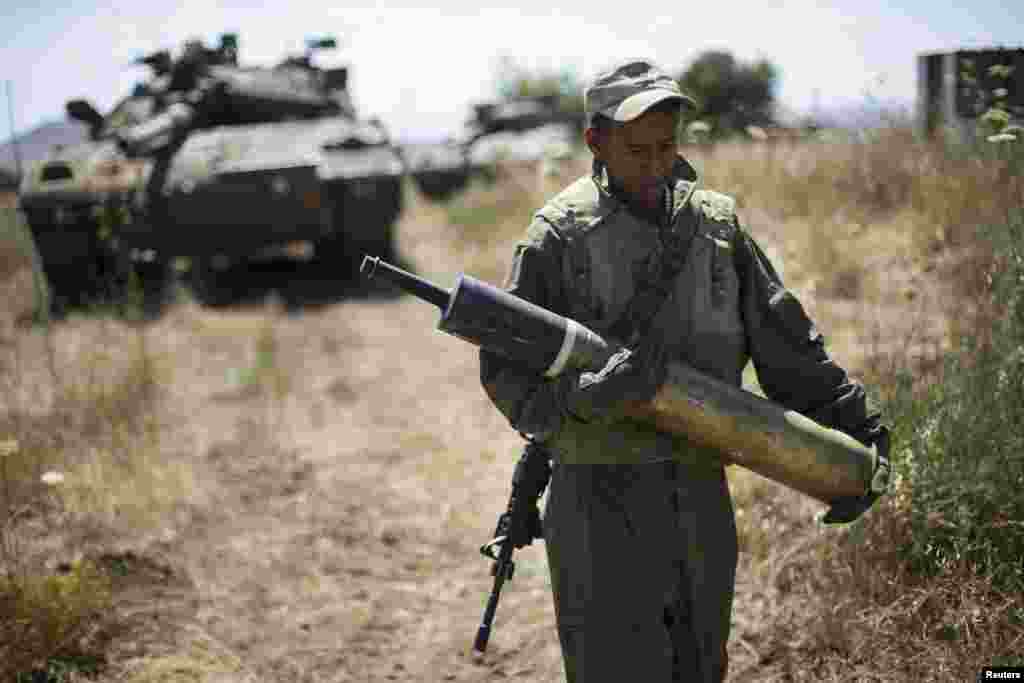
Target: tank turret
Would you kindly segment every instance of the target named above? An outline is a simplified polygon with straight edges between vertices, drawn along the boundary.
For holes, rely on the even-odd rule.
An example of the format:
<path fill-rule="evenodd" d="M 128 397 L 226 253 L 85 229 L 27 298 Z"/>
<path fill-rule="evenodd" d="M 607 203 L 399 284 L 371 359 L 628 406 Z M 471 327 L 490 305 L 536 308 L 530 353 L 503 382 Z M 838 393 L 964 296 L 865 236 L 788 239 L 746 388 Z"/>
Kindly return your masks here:
<path fill-rule="evenodd" d="M 542 161 L 551 149 L 576 146 L 582 138 L 583 114 L 565 102 L 562 94 L 555 94 L 510 97 L 494 101 L 478 103 L 473 106 L 472 114 L 465 124 L 462 136 L 462 144 L 471 165 L 475 167 L 487 167 L 500 160 Z"/>

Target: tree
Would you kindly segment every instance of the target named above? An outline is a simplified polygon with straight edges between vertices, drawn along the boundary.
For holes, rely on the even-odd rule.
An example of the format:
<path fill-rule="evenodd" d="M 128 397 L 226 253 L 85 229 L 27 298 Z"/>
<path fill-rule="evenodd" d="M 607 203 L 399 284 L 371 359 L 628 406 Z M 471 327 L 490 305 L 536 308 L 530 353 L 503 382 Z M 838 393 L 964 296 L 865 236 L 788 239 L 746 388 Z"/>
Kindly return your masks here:
<path fill-rule="evenodd" d="M 777 66 L 765 59 L 749 63 L 738 62 L 730 52 L 711 50 L 700 54 L 678 78 L 681 88 L 697 101 L 697 117 L 711 126 L 711 136 L 717 138 L 725 137 L 750 126 L 764 126 L 774 123 L 775 88 L 778 72 Z"/>

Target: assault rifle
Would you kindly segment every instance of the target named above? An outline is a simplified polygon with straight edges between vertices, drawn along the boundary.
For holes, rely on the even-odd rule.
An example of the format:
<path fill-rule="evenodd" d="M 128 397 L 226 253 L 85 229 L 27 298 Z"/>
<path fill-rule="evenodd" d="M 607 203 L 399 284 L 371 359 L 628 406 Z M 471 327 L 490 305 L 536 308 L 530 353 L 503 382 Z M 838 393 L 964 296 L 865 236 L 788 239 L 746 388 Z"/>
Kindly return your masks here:
<path fill-rule="evenodd" d="M 549 454 L 533 441 L 527 443 L 514 471 L 511 494 L 505 511 L 499 518 L 493 538 L 480 548 L 480 553 L 494 561 L 491 571 L 494 581 L 472 649 L 482 654 L 486 650 L 496 610 L 505 581 L 512 579 L 514 573 L 513 550 L 532 544 L 534 538 L 542 538 L 543 532 L 537 504 L 550 478 Z"/>

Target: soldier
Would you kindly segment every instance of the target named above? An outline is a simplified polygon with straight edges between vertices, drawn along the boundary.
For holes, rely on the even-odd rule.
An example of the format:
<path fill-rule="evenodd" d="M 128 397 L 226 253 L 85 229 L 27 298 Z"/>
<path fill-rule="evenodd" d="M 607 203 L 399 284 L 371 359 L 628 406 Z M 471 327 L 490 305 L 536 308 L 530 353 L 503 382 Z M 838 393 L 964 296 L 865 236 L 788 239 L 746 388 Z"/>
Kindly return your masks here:
<path fill-rule="evenodd" d="M 623 417 L 626 400 L 650 400 L 664 378 L 665 361 L 677 359 L 738 387 L 749 358 L 768 397 L 870 445 L 876 442 L 887 475 L 888 431 L 868 406 L 864 389 L 826 354 L 824 341 L 755 241 L 739 224 L 731 197 L 698 188 L 695 170 L 677 152 L 676 136 L 683 110 L 693 105 L 674 80 L 648 61 L 634 59 L 601 74 L 585 92 L 586 142 L 594 156 L 592 174 L 578 179 L 539 210 L 516 249 L 507 290 L 581 323 L 628 348 L 597 372 L 567 372 L 549 379 L 490 352 L 481 352 L 481 380 L 489 396 L 517 430 L 549 450 L 553 467 L 543 525 L 563 660 L 569 683 L 635 680 L 717 682 L 725 679 L 737 552 L 735 519 L 723 462 L 713 454 Z M 834 502 L 826 522 L 852 521 L 871 505 L 879 492 Z"/>

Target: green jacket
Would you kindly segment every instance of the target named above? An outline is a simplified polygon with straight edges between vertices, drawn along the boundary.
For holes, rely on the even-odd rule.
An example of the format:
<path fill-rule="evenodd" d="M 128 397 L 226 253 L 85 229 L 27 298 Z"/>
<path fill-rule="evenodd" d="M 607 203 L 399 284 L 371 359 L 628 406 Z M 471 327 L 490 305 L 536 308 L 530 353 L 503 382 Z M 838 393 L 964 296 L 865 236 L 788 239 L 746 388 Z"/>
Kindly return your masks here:
<path fill-rule="evenodd" d="M 659 335 L 669 348 L 669 355 L 724 381 L 740 387 L 744 367 L 751 359 L 766 396 L 823 424 L 862 438 L 877 426 L 879 415 L 869 411 L 864 389 L 826 354 L 823 338 L 751 236 L 740 227 L 732 197 L 697 188 L 696 172 L 680 157 L 673 172 L 671 201 L 663 216 L 642 218 L 611 190 L 604 173 L 581 177 L 539 210 L 516 249 L 506 290 L 576 321 L 603 335 L 619 320 L 640 283 L 661 260 L 661 230 L 673 231 L 688 246 L 686 260 L 663 305 L 654 318 L 648 334 Z M 648 426 L 628 420 L 583 422 L 566 411 L 566 396 L 578 381 L 579 373 L 573 370 L 548 380 L 512 361 L 483 350 L 480 355 L 482 384 L 493 402 L 517 430 L 544 442 L 565 463 L 642 463 L 673 459 L 695 461 L 707 456 Z"/>

